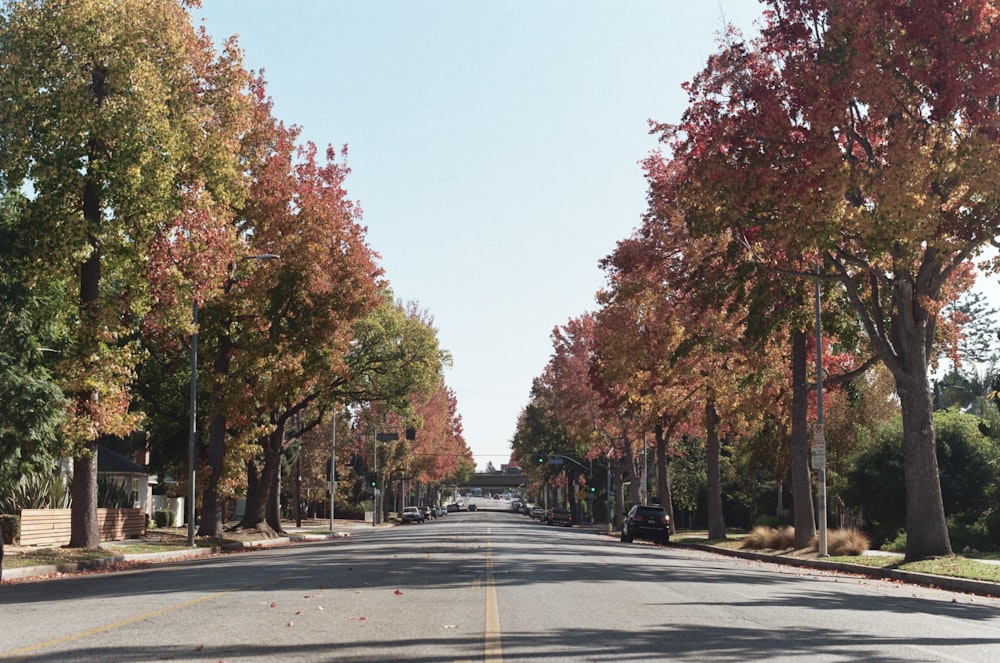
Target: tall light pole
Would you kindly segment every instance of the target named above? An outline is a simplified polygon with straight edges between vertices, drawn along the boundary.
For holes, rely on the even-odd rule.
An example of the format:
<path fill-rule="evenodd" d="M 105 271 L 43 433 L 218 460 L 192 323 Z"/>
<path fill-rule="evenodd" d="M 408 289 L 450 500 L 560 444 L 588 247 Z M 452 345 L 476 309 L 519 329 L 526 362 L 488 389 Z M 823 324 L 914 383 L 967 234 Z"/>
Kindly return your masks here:
<path fill-rule="evenodd" d="M 815 306 L 817 355 L 816 359 L 817 373 L 817 422 L 813 442 L 813 464 L 818 473 L 818 494 L 817 505 L 819 518 L 818 537 L 818 552 L 820 557 L 828 557 L 827 536 L 827 514 L 826 457 L 826 449 L 824 425 L 823 390 L 822 334 L 821 325 L 821 302 L 820 269 L 818 261 L 815 266 Z"/>
<path fill-rule="evenodd" d="M 190 417 L 188 449 L 189 477 L 188 475 L 189 489 L 187 512 L 188 525 L 187 540 L 187 545 L 193 548 L 195 535 L 196 470 L 197 430 L 197 407 L 198 315 L 199 311 L 197 295 L 193 296 L 192 315 L 194 328 L 191 343 Z M 245 256 L 237 260 L 231 267 L 229 279 L 231 279 L 235 266 L 241 262 L 249 260 L 275 260 L 280 258 L 278 254 L 265 253 L 260 255 L 250 256 Z"/>
<path fill-rule="evenodd" d="M 331 437 L 331 452 L 330 475 L 330 529 L 333 533 L 335 518 L 335 493 L 337 485 L 336 478 L 336 460 L 335 456 L 336 450 L 336 406 L 333 407 L 332 414 Z"/>
<path fill-rule="evenodd" d="M 195 544 L 194 540 L 195 530 L 195 500 L 197 429 L 197 388 L 198 324 L 198 301 L 196 295 L 193 299 L 193 322 L 194 328 L 191 341 L 191 372 L 190 395 L 190 421 L 188 451 L 189 474 L 188 478 L 189 486 L 187 517 L 188 522 L 187 545 L 192 548 Z"/>

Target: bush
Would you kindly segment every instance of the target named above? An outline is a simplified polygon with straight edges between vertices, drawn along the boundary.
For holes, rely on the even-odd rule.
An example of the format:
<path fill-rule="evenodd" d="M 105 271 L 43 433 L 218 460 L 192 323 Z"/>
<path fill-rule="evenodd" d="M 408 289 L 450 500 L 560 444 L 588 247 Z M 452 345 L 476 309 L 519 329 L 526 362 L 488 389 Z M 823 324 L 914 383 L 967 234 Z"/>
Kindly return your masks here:
<path fill-rule="evenodd" d="M 364 520 L 366 510 L 371 510 L 371 502 L 360 504 L 341 504 L 339 503 L 335 505 L 335 519 L 354 520 Z"/>
<path fill-rule="evenodd" d="M 794 540 L 795 532 L 794 528 L 789 526 L 781 528 L 761 527 L 755 527 L 743 540 L 740 548 L 747 549 L 785 550 L 794 547 Z"/>
<path fill-rule="evenodd" d="M 176 515 L 173 510 L 157 510 L 154 514 L 154 522 L 157 528 L 170 527 L 174 525 Z"/>
<path fill-rule="evenodd" d="M 892 541 L 887 541 L 881 546 L 881 550 L 889 552 L 894 552 L 905 553 L 906 545 L 907 538 L 905 530 L 899 530 Z"/>
<path fill-rule="evenodd" d="M 870 549 L 871 543 L 868 537 L 858 530 L 854 529 L 829 530 L 827 538 L 827 552 L 832 556 L 855 556 L 860 555 Z M 818 537 L 814 537 L 812 545 L 813 549 L 818 551 Z"/>
<path fill-rule="evenodd" d="M 24 475 L 14 484 L 6 488 L 0 496 L 0 513 L 7 513 L 12 514 L 22 509 L 68 508 L 70 503 L 69 490 L 61 476 L 48 472 L 39 472 L 28 475 Z"/>
<path fill-rule="evenodd" d="M 769 515 L 760 515 L 755 519 L 754 526 L 774 528 L 786 525 L 788 523 L 783 521 L 783 519 L 777 516 L 768 514 Z"/>
<path fill-rule="evenodd" d="M 97 485 L 97 496 L 98 508 L 106 508 L 111 509 L 132 507 L 130 492 L 126 486 L 125 481 L 103 476 L 98 476 Z"/>
<path fill-rule="evenodd" d="M 19 538 L 20 517 L 12 514 L 0 514 L 0 536 L 5 544 L 13 545 Z"/>

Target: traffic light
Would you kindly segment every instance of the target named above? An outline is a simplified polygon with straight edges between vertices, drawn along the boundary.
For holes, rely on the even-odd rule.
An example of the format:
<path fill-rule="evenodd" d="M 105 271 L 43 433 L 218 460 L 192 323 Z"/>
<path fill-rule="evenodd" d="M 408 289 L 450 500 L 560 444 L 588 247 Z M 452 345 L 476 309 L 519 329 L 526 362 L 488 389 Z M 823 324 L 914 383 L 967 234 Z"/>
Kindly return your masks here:
<path fill-rule="evenodd" d="M 547 457 L 544 455 L 538 455 L 534 458 L 536 458 L 536 463 L 539 464 L 543 464 L 547 462 Z"/>
<path fill-rule="evenodd" d="M 366 481 L 368 486 L 375 488 L 376 486 L 376 472 L 368 472 L 366 475 Z"/>
<path fill-rule="evenodd" d="M 589 486 L 588 487 L 588 492 L 592 495 L 596 494 L 597 489 L 596 485 L 591 485 Z"/>
<path fill-rule="evenodd" d="M 416 429 L 411 427 L 405 429 L 405 439 L 409 441 L 414 441 L 416 438 Z"/>
<path fill-rule="evenodd" d="M 340 482 L 342 479 L 341 472 L 340 474 L 339 470 L 335 470 L 334 473 L 335 476 L 334 479 L 336 482 Z"/>

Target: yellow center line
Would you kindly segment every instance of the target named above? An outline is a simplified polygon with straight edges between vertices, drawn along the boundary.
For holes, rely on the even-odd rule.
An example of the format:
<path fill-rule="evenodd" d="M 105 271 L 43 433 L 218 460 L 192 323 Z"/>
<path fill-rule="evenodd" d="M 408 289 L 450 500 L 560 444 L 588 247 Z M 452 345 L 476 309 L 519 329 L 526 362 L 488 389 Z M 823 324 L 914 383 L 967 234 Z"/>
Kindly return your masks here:
<path fill-rule="evenodd" d="M 502 653 L 500 632 L 499 615 L 493 571 L 491 540 L 487 537 L 486 548 L 486 598 L 484 635 L 485 655 L 485 663 L 502 663 L 503 659 Z"/>

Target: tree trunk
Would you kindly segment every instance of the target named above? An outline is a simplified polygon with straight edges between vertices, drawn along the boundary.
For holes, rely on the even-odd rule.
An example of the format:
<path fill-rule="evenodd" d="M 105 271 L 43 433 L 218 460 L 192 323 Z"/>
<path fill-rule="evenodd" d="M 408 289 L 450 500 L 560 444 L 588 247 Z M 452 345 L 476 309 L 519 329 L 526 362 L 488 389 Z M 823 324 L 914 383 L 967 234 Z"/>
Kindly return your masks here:
<path fill-rule="evenodd" d="M 943 505 L 932 415 L 932 393 L 925 368 L 919 371 L 915 370 L 903 378 L 896 376 L 896 386 L 902 408 L 904 472 L 906 503 L 906 559 L 912 561 L 934 556 L 949 556 L 952 552 Z"/>
<path fill-rule="evenodd" d="M 95 233 L 102 221 L 101 200 L 97 185 L 89 178 L 84 188 L 83 205 L 83 216 L 94 231 L 89 240 L 92 254 L 81 264 L 79 300 L 80 326 L 77 333 L 81 359 L 87 357 L 97 342 L 101 273 L 101 242 Z M 97 548 L 101 542 L 97 518 L 97 440 L 87 440 L 85 452 L 74 457 L 74 473 L 71 486 L 71 535 L 69 548 Z M 98 415 L 95 410 L 99 407 L 99 393 L 92 389 L 75 395 L 78 405 L 78 416 Z"/>
<path fill-rule="evenodd" d="M 793 506 L 793 520 L 795 531 L 795 547 L 799 549 L 808 547 L 816 533 L 814 506 L 812 496 L 812 485 L 809 467 L 808 402 L 807 367 L 808 363 L 807 336 L 803 331 L 796 329 L 791 334 L 792 349 L 791 358 L 792 399 L 791 408 L 791 471 Z"/>
<path fill-rule="evenodd" d="M 246 464 L 247 486 L 244 513 L 238 527 L 243 528 L 254 529 L 266 521 L 266 492 L 262 486 L 262 473 L 255 460 L 248 460 Z"/>
<path fill-rule="evenodd" d="M 636 470 L 635 461 L 635 453 L 627 434 L 625 438 L 624 449 L 625 454 L 623 459 L 629 478 L 629 492 L 630 504 L 636 504 L 640 503 L 640 477 Z"/>
<path fill-rule="evenodd" d="M 280 533 L 283 531 L 281 523 L 281 483 L 280 460 L 278 461 L 278 467 L 271 476 L 268 484 L 269 488 L 266 495 L 266 514 L 265 525 L 276 533 Z M 267 474 L 267 470 L 265 470 L 265 479 Z"/>
<path fill-rule="evenodd" d="M 223 410 L 222 399 L 222 381 L 229 371 L 231 343 L 227 336 L 220 339 L 220 348 L 213 364 L 213 381 L 209 408 L 211 413 L 209 429 L 208 462 L 208 475 L 202 498 L 201 516 L 198 533 L 201 536 L 210 536 L 217 537 L 223 534 L 223 517 L 218 487 L 222 475 L 224 458 L 226 450 L 227 419 Z"/>
<path fill-rule="evenodd" d="M 708 527 L 708 539 L 717 540 L 726 538 L 726 527 L 722 507 L 720 467 L 720 442 L 718 432 L 719 418 L 714 403 L 714 398 L 710 396 L 706 402 L 705 413 L 707 481 L 708 501 L 707 505 Z"/>
<path fill-rule="evenodd" d="M 623 479 L 622 460 L 615 461 L 609 461 L 609 469 L 612 473 L 612 488 L 614 492 L 614 512 L 610 514 L 614 529 L 619 529 L 625 509 L 625 501 Z"/>
<path fill-rule="evenodd" d="M 676 533 L 672 501 L 672 497 L 669 480 L 669 464 L 667 436 L 662 423 L 658 423 L 655 429 L 655 443 L 657 486 L 661 506 L 665 508 L 670 520 L 669 526 L 671 535 Z"/>
<path fill-rule="evenodd" d="M 72 502 L 71 507 L 71 531 L 70 548 L 97 548 L 100 544 L 100 534 L 97 516 L 97 441 L 87 445 L 87 450 L 92 456 L 75 458 L 73 462 L 74 472 L 71 487 Z"/>
<path fill-rule="evenodd" d="M 264 456 L 264 463 L 261 468 L 252 460 L 247 463 L 248 490 L 244 515 L 238 526 L 242 529 L 250 529 L 268 532 L 272 531 L 276 532 L 280 531 L 280 516 L 274 508 L 274 501 L 281 498 L 278 480 L 283 433 L 283 428 L 280 427 L 263 440 Z"/>

